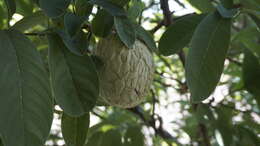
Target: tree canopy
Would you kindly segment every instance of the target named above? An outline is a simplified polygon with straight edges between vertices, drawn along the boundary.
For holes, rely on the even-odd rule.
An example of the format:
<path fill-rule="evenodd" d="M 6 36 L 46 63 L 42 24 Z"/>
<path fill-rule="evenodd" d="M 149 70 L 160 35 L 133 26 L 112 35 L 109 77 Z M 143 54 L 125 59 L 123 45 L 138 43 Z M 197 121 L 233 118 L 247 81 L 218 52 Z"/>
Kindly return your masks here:
<path fill-rule="evenodd" d="M 148 146 L 258 146 L 260 142 L 260 0 L 254 0 L 16 0 L 2 0 L 0 4 L 0 146 Z M 114 54 L 111 49 L 122 45 L 130 51 L 135 49 L 137 40 L 149 50 L 139 52 L 151 54 L 154 64 L 153 79 L 150 87 L 140 87 L 149 83 L 139 84 L 129 95 L 140 95 L 139 89 L 149 89 L 149 93 L 139 105 L 129 108 L 115 107 L 102 100 L 101 93 L 102 75 L 99 70 L 107 64 L 94 53 L 102 39 L 107 39 L 116 34 L 119 43 L 114 46 L 107 45 L 104 55 L 111 54 L 110 60 L 123 53 L 119 51 Z M 146 54 L 133 54 L 134 64 L 130 64 L 119 62 L 128 57 L 119 56 L 119 60 L 108 70 L 127 68 L 133 72 L 137 66 L 143 74 L 148 69 L 139 65 L 149 65 L 143 58 L 147 58 Z M 128 78 L 123 81 L 129 83 L 141 81 L 145 74 L 134 75 L 126 73 L 114 74 L 106 74 L 112 89 L 124 85 L 121 75 Z M 121 89 L 125 92 L 131 89 Z"/>

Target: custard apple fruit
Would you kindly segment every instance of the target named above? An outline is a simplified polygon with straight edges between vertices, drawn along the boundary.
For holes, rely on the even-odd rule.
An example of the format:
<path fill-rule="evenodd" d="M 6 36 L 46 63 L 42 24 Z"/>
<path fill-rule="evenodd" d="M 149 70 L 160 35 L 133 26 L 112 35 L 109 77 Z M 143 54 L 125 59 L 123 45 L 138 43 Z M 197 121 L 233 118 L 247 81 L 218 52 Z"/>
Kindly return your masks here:
<path fill-rule="evenodd" d="M 119 39 L 116 35 L 111 35 L 106 38 L 100 40 L 97 47 L 94 51 L 95 55 L 100 58 L 104 65 L 99 69 L 100 87 L 100 94 L 101 100 L 109 105 L 124 108 L 128 108 L 133 107 L 139 104 L 143 101 L 145 97 L 148 93 L 153 80 L 154 66 L 153 57 L 147 46 L 143 42 L 136 40 L 132 48 L 130 49 L 125 46 Z"/>

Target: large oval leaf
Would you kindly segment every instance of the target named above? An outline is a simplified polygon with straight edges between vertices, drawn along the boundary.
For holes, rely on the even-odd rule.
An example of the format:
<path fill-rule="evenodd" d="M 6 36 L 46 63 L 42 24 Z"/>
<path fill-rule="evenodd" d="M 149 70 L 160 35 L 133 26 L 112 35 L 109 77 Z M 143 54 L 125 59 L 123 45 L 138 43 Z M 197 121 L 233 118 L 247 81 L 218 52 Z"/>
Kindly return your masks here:
<path fill-rule="evenodd" d="M 260 108 L 260 88 L 259 90 L 260 84 L 260 65 L 259 60 L 250 50 L 246 49 L 245 49 L 244 53 L 243 68 L 243 79 L 245 88 L 252 94 L 254 95 L 257 102 Z"/>
<path fill-rule="evenodd" d="M 93 8 L 93 5 L 89 4 L 88 1 L 90 0 L 76 0 L 75 5 L 75 10 L 77 15 L 82 16 L 83 16 L 87 19 L 91 13 Z"/>
<path fill-rule="evenodd" d="M 214 10 L 214 8 L 212 4 L 211 5 L 211 1 L 207 0 L 187 0 L 191 5 L 199 10 L 204 13 L 210 12 Z"/>
<path fill-rule="evenodd" d="M 59 36 L 54 34 L 48 36 L 49 44 L 49 65 L 50 69 L 51 79 L 52 86 L 56 101 L 61 107 L 65 113 L 71 116 L 79 116 L 90 111 L 94 107 L 97 98 L 99 94 L 99 89 L 98 78 L 96 70 L 94 64 L 89 56 L 85 55 L 83 56 L 79 56 L 75 55 L 68 50 L 63 43 Z"/>
<path fill-rule="evenodd" d="M 132 48 L 134 43 L 135 43 L 136 36 L 136 32 L 134 27 L 130 20 L 128 18 L 122 17 L 114 17 L 114 21 L 116 30 L 117 30 L 117 34 L 119 35 L 120 39 L 128 48 Z"/>
<path fill-rule="evenodd" d="M 193 14 L 186 16 L 178 20 L 171 25 L 169 26 L 160 39 L 159 44 L 159 50 L 162 55 L 167 55 L 165 56 L 171 55 L 177 53 L 187 45 L 190 41 L 192 37 L 194 30 L 195 32 L 196 27 L 201 21 L 204 17 L 206 15 L 202 15 Z"/>
<path fill-rule="evenodd" d="M 89 113 L 87 113 L 82 116 L 78 117 L 72 117 L 68 115 L 64 114 L 62 116 L 62 125 L 61 123 L 62 130 L 62 134 L 65 141 L 68 146 L 83 146 L 85 143 L 87 136 L 87 134 L 89 126 Z"/>
<path fill-rule="evenodd" d="M 91 28 L 93 33 L 97 36 L 100 37 L 105 37 L 110 34 L 111 31 L 114 23 L 113 16 L 112 16 L 107 12 L 103 9 L 102 9 L 98 11 L 92 22 Z"/>
<path fill-rule="evenodd" d="M 53 100 L 51 95 L 48 76 L 40 56 L 30 41 L 22 34 L 13 30 L 0 31 L 0 69 L 1 67 L 0 77 L 0 132 L 2 136 L 3 143 L 7 146 L 42 146 L 47 138 L 48 136 L 52 121 Z"/>
<path fill-rule="evenodd" d="M 220 78 L 223 68 L 225 59 L 229 45 L 230 39 L 230 33 L 231 19 L 225 19 L 220 16 L 217 12 L 213 12 L 203 19 L 196 29 L 192 38 L 191 47 L 188 53 L 186 64 L 186 76 L 189 89 L 190 89 L 192 101 L 195 102 L 199 102 L 207 98 L 214 90 Z"/>
<path fill-rule="evenodd" d="M 152 51 L 157 51 L 157 47 L 152 35 L 153 34 L 151 34 L 147 31 L 141 26 L 137 25 L 135 25 L 137 38 L 141 40 L 147 45 L 150 50 L 150 51 L 154 52 Z"/>
<path fill-rule="evenodd" d="M 61 16 L 65 12 L 71 1 L 72 0 L 39 0 L 39 4 L 40 6 L 47 15 L 48 16 L 53 18 Z"/>
<path fill-rule="evenodd" d="M 88 34 L 87 34 L 81 30 L 77 31 L 79 32 L 73 35 L 75 36 L 71 36 L 66 32 L 64 31 L 66 30 L 57 30 L 58 33 L 62 39 L 64 43 L 69 50 L 76 55 L 81 56 L 87 52 L 89 45 Z"/>
<path fill-rule="evenodd" d="M 64 17 L 64 24 L 65 30 L 68 35 L 72 37 L 76 35 L 77 32 L 78 34 L 79 30 L 80 32 L 81 26 L 84 21 L 83 17 L 81 17 L 73 13 L 69 12 L 65 14 Z"/>

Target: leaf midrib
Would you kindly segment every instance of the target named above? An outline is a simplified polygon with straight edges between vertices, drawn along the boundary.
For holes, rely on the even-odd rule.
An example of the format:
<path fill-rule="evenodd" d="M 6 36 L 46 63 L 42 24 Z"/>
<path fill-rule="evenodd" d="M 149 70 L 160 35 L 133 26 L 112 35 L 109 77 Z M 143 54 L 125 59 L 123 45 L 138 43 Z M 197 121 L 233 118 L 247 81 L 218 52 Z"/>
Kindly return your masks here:
<path fill-rule="evenodd" d="M 214 31 L 213 32 L 210 36 L 210 37 L 209 41 L 207 45 L 206 52 L 202 58 L 202 62 L 201 63 L 199 72 L 198 77 L 198 79 L 201 75 L 202 69 L 204 66 L 206 62 L 207 61 L 205 61 L 207 57 L 209 52 L 209 48 L 211 47 L 211 42 L 215 39 L 213 39 L 215 35 L 215 34 L 217 31 L 220 25 L 222 20 L 220 19 L 216 26 Z"/>
<path fill-rule="evenodd" d="M 12 38 L 5 30 L 6 37 L 7 35 L 7 40 L 9 43 L 11 47 L 11 49 L 12 47 L 15 53 L 14 55 L 16 59 L 16 62 L 18 63 L 16 63 L 18 71 L 19 79 L 19 84 L 18 82 L 19 86 L 18 84 L 19 88 L 19 97 L 20 101 L 19 99 L 20 103 L 19 101 L 21 115 L 22 125 L 23 125 L 22 128 L 22 132 L 24 137 L 23 138 L 24 145 L 26 145 L 25 134 L 26 134 L 25 129 L 24 115 L 23 108 L 24 110 L 23 98 L 22 83 L 23 82 L 22 77 L 21 65 L 19 64 L 19 60 L 20 60 L 18 56 L 18 54 L 16 50 L 16 48 L 13 44 Z M 8 32 L 11 33 L 13 32 Z"/>

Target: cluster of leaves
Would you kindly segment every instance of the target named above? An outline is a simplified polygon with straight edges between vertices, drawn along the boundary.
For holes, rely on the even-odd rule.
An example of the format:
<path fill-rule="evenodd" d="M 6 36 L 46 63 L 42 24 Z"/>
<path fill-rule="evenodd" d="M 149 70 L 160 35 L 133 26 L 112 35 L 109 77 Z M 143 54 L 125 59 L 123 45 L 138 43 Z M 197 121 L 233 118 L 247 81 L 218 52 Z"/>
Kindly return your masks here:
<path fill-rule="evenodd" d="M 147 18 L 151 23 L 158 22 L 158 30 L 164 25 L 166 29 L 160 38 L 158 45 L 159 51 L 157 52 L 154 37 L 139 24 L 146 20 L 141 13 L 146 10 L 144 2 L 137 0 L 6 0 L 0 3 L 0 69 L 0 146 L 37 146 L 44 145 L 49 135 L 54 113 L 62 115 L 61 124 L 63 138 L 68 146 L 142 146 L 146 144 L 141 127 L 148 126 L 152 127 L 156 135 L 161 137 L 152 136 L 153 145 L 161 145 L 164 141 L 170 145 L 179 144 L 178 137 L 183 133 L 187 133 L 191 140 L 191 145 L 195 143 L 202 145 L 258 145 L 260 141 L 257 135 L 260 131 L 259 125 L 252 119 L 252 115 L 259 114 L 260 100 L 260 50 L 259 46 L 260 28 L 260 2 L 256 0 L 188 0 L 188 2 L 202 14 L 190 14 L 176 18 L 170 13 L 167 19 L 167 0 L 161 0 L 160 4 L 165 16 L 162 20 L 159 14 L 155 19 Z M 116 33 L 124 44 L 131 49 L 136 39 L 140 39 L 150 48 L 151 52 L 155 52 L 156 70 L 155 79 L 151 93 L 146 102 L 140 106 L 150 105 L 148 109 L 141 111 L 137 109 L 124 110 L 108 107 L 103 111 L 96 114 L 99 92 L 99 82 L 97 72 L 99 65 L 95 57 L 91 56 L 91 52 L 95 47 L 98 39 L 107 37 L 112 33 Z M 176 88 L 179 94 L 190 96 L 191 102 L 182 99 L 182 109 L 189 112 L 182 120 L 185 124 L 180 126 L 177 137 L 170 136 L 162 128 L 162 118 L 154 113 L 155 106 L 160 104 L 160 99 L 155 99 L 163 92 L 167 92 L 168 88 Z M 214 100 L 206 104 L 201 102 L 210 96 L 219 84 L 220 77 L 223 73 L 230 78 L 227 82 L 221 84 L 229 88 L 229 93 L 223 103 L 213 106 Z M 102 121 L 89 129 L 90 117 L 90 111 L 98 116 Z M 235 104 L 242 101 L 251 106 L 250 111 L 237 109 Z M 22 19 L 14 23 L 12 18 L 15 13 L 22 15 Z M 151 8 L 158 5 L 156 1 L 151 0 L 146 7 Z M 243 120 L 237 122 L 232 119 L 240 115 Z M 176 84 L 169 85 L 165 83 L 170 80 L 175 80 Z M 56 109 L 54 105 L 58 105 L 62 108 L 62 112 Z M 175 0 L 179 5 L 185 7 L 181 1 Z M 56 139 L 55 135 L 51 135 L 49 139 Z M 159 127 L 155 124 L 159 121 Z M 157 30 L 153 28 L 152 33 Z M 225 65 L 225 61 L 229 62 Z"/>

